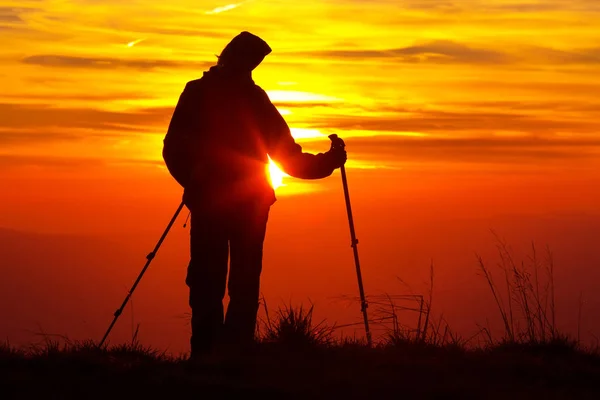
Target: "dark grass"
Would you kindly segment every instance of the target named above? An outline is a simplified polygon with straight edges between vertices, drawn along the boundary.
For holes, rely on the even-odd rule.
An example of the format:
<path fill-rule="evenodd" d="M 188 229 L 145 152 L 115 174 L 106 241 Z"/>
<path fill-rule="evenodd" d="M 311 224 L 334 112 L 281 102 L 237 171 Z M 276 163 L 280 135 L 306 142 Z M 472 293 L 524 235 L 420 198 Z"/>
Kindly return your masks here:
<path fill-rule="evenodd" d="M 224 354 L 195 363 L 140 344 L 135 332 L 130 343 L 97 348 L 93 342 L 73 342 L 64 337 L 45 337 L 41 343 L 25 348 L 16 348 L 7 343 L 0 345 L 0 399 L 169 399 L 184 398 L 373 399 L 401 398 L 406 399 L 600 399 L 600 354 L 597 349 L 584 348 L 578 338 L 572 338 L 556 330 L 554 292 L 553 263 L 551 253 L 541 260 L 532 247 L 533 255 L 521 263 L 514 259 L 508 246 L 499 240 L 500 268 L 503 285 L 498 285 L 484 259 L 478 258 L 480 269 L 498 309 L 504 328 L 502 336 L 495 340 L 487 327 L 480 328 L 478 345 L 472 346 L 473 338 L 463 339 L 452 331 L 443 317 L 435 318 L 432 313 L 433 268 L 431 264 L 431 286 L 428 298 L 420 297 L 419 316 L 416 330 L 399 324 L 396 312 L 381 309 L 379 319 L 392 322 L 386 334 L 370 348 L 361 337 L 338 338 L 334 333 L 337 327 L 313 320 L 313 308 L 285 306 L 271 317 L 264 301 L 266 319 L 259 324 L 256 348 L 247 354 Z"/>
<path fill-rule="evenodd" d="M 252 353 L 246 356 L 215 358 L 192 364 L 184 357 L 174 357 L 135 342 L 98 349 L 94 343 L 48 339 L 33 347 L 17 349 L 7 344 L 0 346 L 0 397 L 4 399 L 42 399 L 177 398 L 193 396 L 200 398 L 336 398 L 454 398 L 519 399 L 523 398 L 565 399 L 600 398 L 600 357 L 598 353 L 580 348 L 575 341 L 562 337 L 545 343 L 503 342 L 481 348 L 469 348 L 456 342 L 430 342 L 391 335 L 370 348 L 360 338 L 332 339 L 333 328 L 321 323 L 312 325 L 312 309 L 285 308 L 263 336 Z"/>

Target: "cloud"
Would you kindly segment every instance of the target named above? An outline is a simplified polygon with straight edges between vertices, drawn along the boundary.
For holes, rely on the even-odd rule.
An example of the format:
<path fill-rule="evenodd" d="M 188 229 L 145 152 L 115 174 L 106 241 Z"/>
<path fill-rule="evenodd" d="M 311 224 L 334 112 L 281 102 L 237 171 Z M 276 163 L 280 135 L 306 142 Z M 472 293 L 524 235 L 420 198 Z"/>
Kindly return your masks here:
<path fill-rule="evenodd" d="M 49 155 L 19 154 L 4 154 L 0 153 L 0 171 L 4 171 L 12 169 L 19 169 L 25 167 L 40 167 L 45 169 L 49 168 L 75 171 L 97 167 L 103 170 L 112 167 L 150 167 L 155 168 L 159 167 L 163 168 L 165 164 L 162 159 L 141 159 L 105 156 L 104 157 L 96 156 L 71 156 Z"/>
<path fill-rule="evenodd" d="M 90 57 L 45 54 L 29 56 L 21 60 L 24 64 L 36 65 L 44 67 L 81 68 L 100 69 L 105 69 L 128 68 L 142 70 L 149 70 L 157 68 L 205 68 L 213 64 L 205 62 L 187 62 L 167 60 L 146 60 L 124 59 L 105 57 Z"/>
<path fill-rule="evenodd" d="M 559 140 L 540 139 L 527 137 L 521 138 L 481 138 L 447 139 L 413 138 L 394 136 L 380 136 L 376 137 L 354 137 L 346 139 L 347 148 L 349 157 L 386 163 L 393 161 L 397 163 L 408 162 L 437 162 L 511 164 L 542 164 L 555 161 L 576 159 L 592 161 L 597 159 L 600 149 L 600 139 L 578 140 L 563 139 Z"/>
<path fill-rule="evenodd" d="M 150 33 L 157 34 L 179 36 L 199 37 L 222 38 L 231 38 L 231 34 L 228 32 L 221 32 L 217 30 L 209 30 L 188 28 L 176 27 L 167 27 L 163 25 L 158 27 L 150 26 L 145 26 L 138 28 L 131 29 L 137 33 L 149 34 Z"/>
<path fill-rule="evenodd" d="M 572 112 L 583 113 L 600 111 L 600 102 L 577 102 L 573 103 L 566 101 L 555 101 L 533 100 L 526 101 L 488 100 L 483 100 L 475 102 L 452 102 L 447 106 L 458 107 L 465 109 L 475 109 L 488 108 L 505 110 L 538 111 Z M 597 89 L 600 90 L 600 85 Z"/>
<path fill-rule="evenodd" d="M 119 93 L 60 93 L 47 93 L 43 94 L 39 93 L 25 94 L 4 94 L 0 93 L 0 101 L 9 99 L 11 104 L 14 100 L 21 101 L 26 101 L 39 100 L 43 101 L 47 104 L 59 100 L 86 101 L 98 101 L 133 100 L 151 100 L 156 98 L 149 95 L 142 95 L 138 93 L 131 92 Z"/>
<path fill-rule="evenodd" d="M 506 51 L 487 49 L 446 40 L 439 40 L 405 47 L 382 49 L 369 49 L 353 48 L 341 50 L 321 50 L 282 54 L 308 57 L 329 58 L 340 60 L 385 60 L 403 63 L 461 64 L 480 65 L 547 65 L 600 64 L 600 47 L 596 47 L 565 50 L 547 47 L 521 45 L 507 46 Z"/>
<path fill-rule="evenodd" d="M 553 3 L 548 2 L 546 3 L 521 3 L 499 4 L 491 4 L 481 7 L 486 10 L 491 11 L 508 12 L 531 13 L 537 13 L 545 11 L 551 11 L 562 10 L 566 9 L 564 4 Z"/>
<path fill-rule="evenodd" d="M 587 101 L 594 100 L 598 100 L 597 95 L 600 91 L 600 84 L 592 79 L 580 79 L 586 75 L 580 76 L 567 71 L 563 76 L 571 75 L 573 79 L 565 79 L 561 81 L 554 81 L 546 79 L 542 79 L 536 80 L 534 75 L 531 79 L 504 81 L 490 77 L 475 81 L 454 83 L 450 82 L 448 84 L 451 88 L 468 91 L 475 90 L 475 93 L 483 93 L 487 95 L 486 97 L 492 96 L 497 98 L 510 96 L 511 93 L 519 95 L 535 93 L 535 99 L 549 99 L 558 98 L 562 100 L 566 103 L 571 102 L 575 96 L 580 102 L 583 98 Z"/>
<path fill-rule="evenodd" d="M 313 108 L 320 107 L 335 108 L 339 108 L 343 105 L 330 102 L 315 102 L 307 101 L 309 102 L 301 101 L 295 102 L 273 101 L 274 105 L 279 108 Z"/>
<path fill-rule="evenodd" d="M 4 146 L 9 146 L 13 144 L 32 143 L 40 143 L 64 140 L 77 140 L 81 138 L 81 136 L 74 133 L 61 132 L 61 131 L 46 130 L 42 131 L 38 130 L 26 130 L 22 129 L 18 130 L 6 130 L 0 129 L 0 143 Z"/>
<path fill-rule="evenodd" d="M 205 12 L 205 14 L 209 14 L 209 15 L 213 14 L 217 14 L 232 10 L 242 5 L 248 1 L 241 1 L 243 2 L 229 4 L 227 5 L 221 6 Z"/>
<path fill-rule="evenodd" d="M 547 64 L 600 64 L 600 47 L 588 48 L 585 49 L 563 50 L 551 48 L 537 47 L 535 48 L 530 48 L 526 49 L 527 53 L 533 58 L 537 59 L 540 63 Z"/>
<path fill-rule="evenodd" d="M 403 8 L 409 10 L 416 10 L 435 11 L 445 13 L 452 13 L 461 11 L 460 3 L 455 1 L 433 0 L 411 0 L 409 1 L 404 1 L 399 5 Z"/>
<path fill-rule="evenodd" d="M 306 124 L 310 127 L 318 129 L 329 129 L 356 130 L 388 132 L 448 133 L 486 132 L 490 134 L 501 131 L 508 131 L 544 135 L 566 131 L 574 133 L 596 133 L 600 128 L 600 123 L 595 121 L 550 119 L 523 114 L 506 112 L 469 111 L 463 112 L 432 110 L 415 110 L 410 112 L 399 112 L 395 115 L 379 116 L 332 115 L 322 116 L 315 116 Z"/>
<path fill-rule="evenodd" d="M 73 132 L 78 130 L 94 131 L 103 136 L 111 136 L 120 133 L 145 133 L 150 130 L 157 129 L 166 131 L 174 107 L 161 107 L 141 109 L 119 112 L 102 110 L 90 108 L 57 108 L 42 104 L 29 104 L 25 105 L 13 104 L 0 104 L 0 113 L 3 117 L 2 126 L 5 132 L 16 132 L 10 135 L 13 141 L 19 137 L 18 131 L 32 132 L 39 129 L 45 132 L 68 131 Z M 33 139 L 34 135 L 22 135 L 21 140 Z M 55 139 L 63 138 L 62 134 Z"/>
<path fill-rule="evenodd" d="M 481 0 L 455 1 L 433 0 L 403 0 L 400 5 L 403 9 L 447 13 L 484 12 L 507 12 L 530 13 L 539 13 L 547 11 L 588 11 L 586 12 L 600 11 L 600 4 L 595 0 L 545 0 L 541 1 L 529 0 L 509 0 L 499 1 Z M 392 0 L 373 0 L 376 2 L 387 4 L 398 1 Z"/>
<path fill-rule="evenodd" d="M 445 40 L 443 41 L 435 41 L 406 47 L 383 49 L 362 49 L 330 50 L 295 53 L 295 55 L 321 57 L 339 59 L 389 59 L 409 63 L 429 62 L 444 63 L 492 64 L 507 63 L 515 59 L 504 53 L 492 50 L 476 48 L 463 44 Z"/>
<path fill-rule="evenodd" d="M 6 22 L 9 23 L 20 23 L 24 22 L 20 15 L 20 10 L 16 8 L 10 7 L 0 7 L 0 23 Z"/>
<path fill-rule="evenodd" d="M 495 4 L 487 2 L 488 4 L 484 2 L 480 6 L 481 9 L 492 11 L 530 13 L 538 13 L 546 11 L 564 11 L 593 12 L 600 11 L 600 4 L 595 0 L 544 0 L 543 2 L 519 1 L 514 0 L 506 4 Z"/>
<path fill-rule="evenodd" d="M 21 167 L 26 166 L 46 167 L 75 168 L 79 167 L 102 166 L 106 165 L 106 161 L 98 158 L 83 158 L 63 157 L 41 156 L 18 155 L 0 154 L 0 168 L 4 169 Z"/>

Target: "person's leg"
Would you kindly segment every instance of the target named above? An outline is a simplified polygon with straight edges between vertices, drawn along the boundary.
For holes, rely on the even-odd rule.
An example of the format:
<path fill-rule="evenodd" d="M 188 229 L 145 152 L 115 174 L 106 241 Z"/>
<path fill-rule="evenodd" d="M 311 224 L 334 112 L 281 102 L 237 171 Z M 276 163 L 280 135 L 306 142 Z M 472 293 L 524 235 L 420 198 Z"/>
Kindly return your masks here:
<path fill-rule="evenodd" d="M 259 305 L 260 277 L 262 269 L 263 248 L 270 205 L 251 205 L 241 207 L 237 216 L 235 225 L 231 230 L 231 262 L 228 286 L 228 293 L 230 299 L 225 319 L 225 327 L 228 339 L 234 343 L 241 346 L 249 345 L 253 342 L 256 326 L 257 313 Z"/>
<path fill-rule="evenodd" d="M 191 220 L 190 246 L 191 258 L 187 273 L 186 282 L 190 289 L 189 302 L 192 312 L 191 324 L 192 334 L 190 342 L 192 357 L 200 356 L 211 351 L 222 333 L 223 323 L 223 300 L 225 293 L 228 262 L 228 247 L 227 224 L 212 214 L 203 210 L 192 211 Z"/>

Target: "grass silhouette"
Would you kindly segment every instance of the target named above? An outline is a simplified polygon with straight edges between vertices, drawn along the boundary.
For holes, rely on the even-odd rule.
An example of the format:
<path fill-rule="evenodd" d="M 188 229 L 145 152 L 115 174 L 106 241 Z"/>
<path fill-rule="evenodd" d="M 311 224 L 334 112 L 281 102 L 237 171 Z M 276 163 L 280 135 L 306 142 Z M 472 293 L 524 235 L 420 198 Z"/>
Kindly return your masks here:
<path fill-rule="evenodd" d="M 295 307 L 291 305 L 280 308 L 277 313 L 275 322 L 271 322 L 266 303 L 263 298 L 267 318 L 264 332 L 258 330 L 257 335 L 260 342 L 267 344 L 276 344 L 294 350 L 300 350 L 331 346 L 335 343 L 334 336 L 334 327 L 327 326 L 323 320 L 317 324 L 313 324 L 313 304 L 307 311 L 302 305 Z"/>
<path fill-rule="evenodd" d="M 401 397 L 438 398 L 442 397 L 502 399 L 510 396 L 516 398 L 596 398 L 600 393 L 597 383 L 600 376 L 600 354 L 580 348 L 575 341 L 563 340 L 557 337 L 550 341 L 532 343 L 507 341 L 483 348 L 470 348 L 455 340 L 442 341 L 437 335 L 403 337 L 392 334 L 371 348 L 361 339 L 333 338 L 333 327 L 312 322 L 312 308 L 286 307 L 279 311 L 262 337 L 252 358 L 202 364 L 189 364 L 185 357 L 175 357 L 135 342 L 99 348 L 91 341 L 77 342 L 66 339 L 46 338 L 42 343 L 26 348 L 17 349 L 7 344 L 0 346 L 0 363 L 3 398 L 79 398 L 94 399 L 117 398 L 172 398 L 194 394 L 213 397 L 261 396 L 283 398 L 380 398 Z"/>
<path fill-rule="evenodd" d="M 45 336 L 43 342 L 18 349 L 8 343 L 0 345 L 0 388 L 3 398 L 70 398 L 93 399 L 120 398 L 173 398 L 188 396 L 231 398 L 259 396 L 269 398 L 484 398 L 488 399 L 523 398 L 600 398 L 600 354 L 597 349 L 583 347 L 578 339 L 562 333 L 556 327 L 554 292 L 554 265 L 550 251 L 540 260 L 534 245 L 526 263 L 515 261 L 509 246 L 497 237 L 503 286 L 494 281 L 493 272 L 482 258 L 478 256 L 479 268 L 497 306 L 504 328 L 503 335 L 495 340 L 488 328 L 481 328 L 480 335 L 485 339 L 482 345 L 472 345 L 472 338 L 464 339 L 454 333 L 442 316 L 436 319 L 431 312 L 434 271 L 432 263 L 430 293 L 426 299 L 420 298 L 418 327 L 414 329 L 401 325 L 394 309 L 379 319 L 391 322 L 387 332 L 370 348 L 362 338 L 336 337 L 337 326 L 313 321 L 313 304 L 309 307 L 287 305 L 271 315 L 263 298 L 265 316 L 257 332 L 257 348 L 247 357 L 216 359 L 201 363 L 190 364 L 184 356 L 175 356 L 140 344 L 136 329 L 129 343 L 107 346 L 99 350 L 93 341 L 72 341 L 65 337 Z"/>
<path fill-rule="evenodd" d="M 184 357 L 174 357 L 135 342 L 98 349 L 94 343 L 52 339 L 26 349 L 17 349 L 7 344 L 0 346 L 0 363 L 3 398 L 148 398 L 188 396 L 194 394 L 215 397 L 262 396 L 284 398 L 376 398 L 405 397 L 434 398 L 454 396 L 462 398 L 596 398 L 600 393 L 597 383 L 600 376 L 600 354 L 578 348 L 575 342 L 556 339 L 545 343 L 505 343 L 484 348 L 469 349 L 457 343 L 440 343 L 392 336 L 369 349 L 363 341 L 354 339 L 332 339 L 326 326 L 309 324 L 311 311 L 298 308 L 283 308 L 251 359 L 241 359 L 235 364 L 213 362 L 202 365 L 190 365 Z"/>

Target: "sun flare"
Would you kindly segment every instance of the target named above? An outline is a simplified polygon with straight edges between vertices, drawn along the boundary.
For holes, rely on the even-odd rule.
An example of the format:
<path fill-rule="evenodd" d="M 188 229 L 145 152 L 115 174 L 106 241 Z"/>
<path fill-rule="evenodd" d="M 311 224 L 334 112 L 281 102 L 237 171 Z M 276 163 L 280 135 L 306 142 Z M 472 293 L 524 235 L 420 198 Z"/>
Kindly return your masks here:
<path fill-rule="evenodd" d="M 270 180 L 272 186 L 275 190 L 281 186 L 285 186 L 283 183 L 283 177 L 289 176 L 279 168 L 273 161 L 269 156 L 268 169 Z"/>

